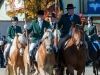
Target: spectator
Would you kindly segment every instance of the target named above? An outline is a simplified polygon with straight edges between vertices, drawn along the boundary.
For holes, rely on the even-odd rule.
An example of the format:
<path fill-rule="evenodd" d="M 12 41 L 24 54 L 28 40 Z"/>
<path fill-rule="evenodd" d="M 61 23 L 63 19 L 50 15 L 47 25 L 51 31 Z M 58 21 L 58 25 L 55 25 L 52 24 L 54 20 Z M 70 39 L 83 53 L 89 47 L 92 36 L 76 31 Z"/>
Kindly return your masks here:
<path fill-rule="evenodd" d="M 4 46 L 7 42 L 6 39 L 6 36 L 4 35 L 2 35 L 2 41 L 4 42 Z"/>

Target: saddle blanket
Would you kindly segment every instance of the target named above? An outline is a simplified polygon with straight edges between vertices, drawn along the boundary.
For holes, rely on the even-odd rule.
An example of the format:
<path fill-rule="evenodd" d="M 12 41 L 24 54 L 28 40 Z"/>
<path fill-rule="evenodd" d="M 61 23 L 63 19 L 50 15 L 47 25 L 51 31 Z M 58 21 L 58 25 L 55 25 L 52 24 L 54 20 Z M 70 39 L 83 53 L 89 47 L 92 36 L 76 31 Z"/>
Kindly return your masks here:
<path fill-rule="evenodd" d="M 95 45 L 94 44 L 95 42 L 100 50 L 100 45 L 98 41 L 96 40 L 92 42 L 92 45 L 97 52 L 97 49 Z"/>

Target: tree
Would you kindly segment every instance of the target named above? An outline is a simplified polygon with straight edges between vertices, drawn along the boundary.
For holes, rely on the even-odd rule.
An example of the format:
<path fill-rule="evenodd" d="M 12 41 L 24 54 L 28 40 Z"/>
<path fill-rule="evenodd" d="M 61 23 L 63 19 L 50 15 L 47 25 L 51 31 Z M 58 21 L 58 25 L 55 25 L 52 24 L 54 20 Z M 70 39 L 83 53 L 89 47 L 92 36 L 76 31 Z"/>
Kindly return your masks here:
<path fill-rule="evenodd" d="M 53 4 L 55 0 L 25 0 L 26 14 L 27 19 L 31 19 L 36 17 L 36 14 L 39 9 L 46 10 L 49 6 Z M 7 11 L 7 15 L 10 17 L 12 17 L 18 14 L 19 13 L 23 14 L 24 13 L 24 9 L 19 9 L 21 10 L 17 10 Z M 12 2 L 12 0 L 8 0 L 6 1 L 10 4 L 7 5 L 11 6 Z"/>

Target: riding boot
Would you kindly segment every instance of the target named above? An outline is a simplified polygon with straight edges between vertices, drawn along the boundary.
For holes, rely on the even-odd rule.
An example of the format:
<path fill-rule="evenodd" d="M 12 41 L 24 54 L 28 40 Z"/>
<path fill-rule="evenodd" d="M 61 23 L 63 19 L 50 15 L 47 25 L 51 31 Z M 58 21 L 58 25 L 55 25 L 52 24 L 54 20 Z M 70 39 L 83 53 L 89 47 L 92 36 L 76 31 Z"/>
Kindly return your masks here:
<path fill-rule="evenodd" d="M 61 66 L 61 62 L 60 64 L 61 60 L 61 49 L 58 49 L 58 53 L 57 60 L 57 67 L 60 68 Z"/>
<path fill-rule="evenodd" d="M 30 72 L 35 71 L 34 66 L 34 62 L 32 56 L 30 56 Z"/>
<path fill-rule="evenodd" d="M 6 52 L 4 56 L 5 61 L 4 62 L 5 67 L 8 63 L 9 52 Z"/>

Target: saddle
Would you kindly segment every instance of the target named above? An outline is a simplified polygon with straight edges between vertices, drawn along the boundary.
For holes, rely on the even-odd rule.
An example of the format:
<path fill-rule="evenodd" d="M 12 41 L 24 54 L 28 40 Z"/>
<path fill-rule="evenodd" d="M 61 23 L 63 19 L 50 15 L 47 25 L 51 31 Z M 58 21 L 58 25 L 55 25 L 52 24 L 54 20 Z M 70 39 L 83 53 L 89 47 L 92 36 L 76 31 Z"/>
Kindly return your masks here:
<path fill-rule="evenodd" d="M 100 44 L 96 42 L 91 42 L 94 49 L 97 51 L 100 49 Z"/>

